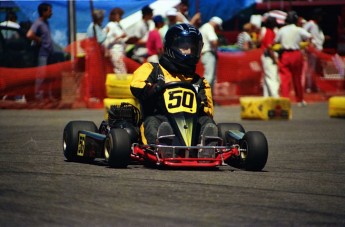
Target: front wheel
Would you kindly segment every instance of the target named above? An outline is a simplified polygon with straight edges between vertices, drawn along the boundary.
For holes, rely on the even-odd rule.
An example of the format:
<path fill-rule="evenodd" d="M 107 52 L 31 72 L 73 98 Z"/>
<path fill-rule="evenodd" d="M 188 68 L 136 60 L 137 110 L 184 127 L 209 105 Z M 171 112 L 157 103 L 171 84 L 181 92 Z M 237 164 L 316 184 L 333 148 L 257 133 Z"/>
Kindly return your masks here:
<path fill-rule="evenodd" d="M 267 140 L 265 136 L 262 132 L 258 131 L 250 131 L 246 133 L 245 133 L 244 137 L 240 140 L 240 159 L 241 167 L 245 169 L 245 170 L 254 171 L 261 171 L 264 167 L 267 161 L 268 155 L 268 145 Z"/>
<path fill-rule="evenodd" d="M 124 129 L 118 128 L 113 128 L 115 129 L 111 129 L 109 133 L 106 137 L 104 148 L 104 153 L 105 159 L 108 163 L 110 167 L 115 168 L 126 168 L 128 165 L 130 161 L 131 147 L 131 143 L 130 136 Z"/>

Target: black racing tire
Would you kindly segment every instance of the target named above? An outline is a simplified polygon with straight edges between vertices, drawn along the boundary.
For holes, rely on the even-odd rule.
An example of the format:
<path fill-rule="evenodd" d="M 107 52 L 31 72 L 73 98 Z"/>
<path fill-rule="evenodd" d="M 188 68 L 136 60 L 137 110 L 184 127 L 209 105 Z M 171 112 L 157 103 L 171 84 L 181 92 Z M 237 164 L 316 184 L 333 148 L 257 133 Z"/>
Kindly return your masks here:
<path fill-rule="evenodd" d="M 217 125 L 218 129 L 218 133 L 219 137 L 223 139 L 223 140 L 226 144 L 230 142 L 228 140 L 227 142 L 226 133 L 227 131 L 232 130 L 237 130 L 241 132 L 245 133 L 245 130 L 241 124 L 237 123 L 218 123 Z"/>
<path fill-rule="evenodd" d="M 63 152 L 65 157 L 68 161 L 81 162 L 88 162 L 93 160 L 93 158 L 85 158 L 78 156 L 77 155 L 78 146 L 79 138 L 78 132 L 81 130 L 84 130 L 92 132 L 96 132 L 99 130 L 98 129 L 94 122 L 90 121 L 70 121 L 65 127 L 63 133 Z"/>
<path fill-rule="evenodd" d="M 268 157 L 268 145 L 267 140 L 265 136 L 262 132 L 258 131 L 250 131 L 246 133 L 245 133 L 244 137 L 240 140 L 240 153 L 241 167 L 246 170 L 251 171 L 260 171 L 265 167 Z"/>
<path fill-rule="evenodd" d="M 131 140 L 130 136 L 127 132 L 126 130 L 119 128 L 113 128 L 115 129 L 111 129 L 106 138 L 104 146 L 104 153 L 105 159 L 108 163 L 109 166 L 113 168 L 126 168 L 128 165 L 130 161 L 131 147 Z"/>

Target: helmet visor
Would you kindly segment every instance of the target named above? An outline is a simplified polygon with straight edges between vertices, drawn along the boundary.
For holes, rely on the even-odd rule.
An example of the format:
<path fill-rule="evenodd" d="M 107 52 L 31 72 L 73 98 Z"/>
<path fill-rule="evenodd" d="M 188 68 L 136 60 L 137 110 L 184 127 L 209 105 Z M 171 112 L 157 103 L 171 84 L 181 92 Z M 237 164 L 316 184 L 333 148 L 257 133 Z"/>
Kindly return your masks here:
<path fill-rule="evenodd" d="M 193 37 L 187 36 L 183 36 L 181 37 L 177 37 L 172 44 L 172 49 L 174 49 L 182 54 L 182 55 L 187 56 L 199 58 L 202 46 L 202 42 L 200 42 Z"/>

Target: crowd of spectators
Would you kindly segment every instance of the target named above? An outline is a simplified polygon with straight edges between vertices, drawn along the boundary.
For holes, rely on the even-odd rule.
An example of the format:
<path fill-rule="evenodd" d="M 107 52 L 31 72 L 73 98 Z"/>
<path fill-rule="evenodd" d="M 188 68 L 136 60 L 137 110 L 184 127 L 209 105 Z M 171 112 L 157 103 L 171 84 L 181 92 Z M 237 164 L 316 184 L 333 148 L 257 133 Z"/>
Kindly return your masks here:
<path fill-rule="evenodd" d="M 241 51 L 247 51 L 258 48 L 262 49 L 261 63 L 263 71 L 262 85 L 263 96 L 268 97 L 290 97 L 290 86 L 294 88 L 296 100 L 300 106 L 307 106 L 302 94 L 305 90 L 309 92 L 314 88 L 312 75 L 316 65 L 315 56 L 305 52 L 300 44 L 302 42 L 308 42 L 321 52 L 323 43 L 325 39 L 321 28 L 318 24 L 321 19 L 321 13 L 317 13 L 318 18 L 312 18 L 308 21 L 303 20 L 294 12 L 283 12 L 279 15 L 275 15 L 268 12 L 260 17 L 261 21 L 257 23 L 248 22 L 244 24 L 242 29 L 237 36 L 237 41 L 234 45 Z M 203 36 L 204 46 L 202 52 L 201 61 L 204 67 L 204 76 L 213 87 L 217 77 L 217 52 L 219 44 L 219 32 L 222 26 L 223 20 L 216 16 L 212 17 L 209 21 L 203 23 L 199 12 L 192 16 L 188 15 L 188 1 L 184 0 L 174 8 L 167 9 L 165 15 L 153 15 L 153 9 L 148 6 L 143 7 L 141 11 L 142 15 L 142 19 L 136 25 L 135 34 L 126 34 L 123 30 L 121 38 L 115 35 L 112 39 L 123 39 L 120 53 L 113 52 L 113 55 L 120 56 L 125 55 L 140 63 L 149 62 L 158 62 L 161 54 L 163 53 L 163 44 L 166 31 L 172 26 L 179 23 L 187 23 L 192 25 L 199 29 Z M 125 53 L 123 52 L 126 40 L 131 37 L 136 39 L 131 43 L 133 48 Z M 306 81 L 302 81 L 302 75 L 306 69 Z M 122 65 L 113 60 L 114 66 L 114 72 L 116 72 L 116 65 Z M 287 62 L 283 59 L 295 59 L 295 63 Z M 108 39 L 110 35 L 108 23 L 106 32 Z M 305 67 L 305 58 L 308 63 L 308 67 Z M 116 21 L 120 26 L 120 20 Z M 127 72 L 124 70 L 117 73 Z M 295 53 L 296 57 L 292 57 Z M 291 22 L 292 15 L 294 15 Z"/>
<path fill-rule="evenodd" d="M 315 9 L 311 17 L 308 21 L 301 17 L 294 11 L 285 12 L 281 11 L 268 12 L 263 15 L 260 23 L 254 23 L 250 21 L 244 24 L 242 30 L 237 37 L 236 48 L 242 51 L 246 51 L 258 48 L 262 49 L 261 63 L 263 71 L 263 96 L 268 97 L 290 97 L 291 87 L 293 87 L 298 105 L 302 107 L 308 105 L 304 99 L 304 92 L 317 92 L 315 81 L 315 69 L 320 66 L 317 63 L 317 58 L 314 53 L 307 51 L 305 47 L 312 47 L 321 52 L 326 38 L 320 25 L 323 17 L 322 8 Z"/>
<path fill-rule="evenodd" d="M 237 37 L 237 41 L 234 45 L 241 51 L 248 51 L 258 48 L 262 49 L 261 63 L 263 71 L 263 97 L 290 97 L 290 84 L 292 84 L 295 91 L 296 99 L 301 107 L 306 105 L 303 96 L 304 91 L 308 92 L 317 91 L 313 77 L 317 62 L 316 56 L 301 49 L 300 42 L 308 42 L 321 52 L 326 38 L 320 25 L 322 18 L 322 9 L 316 9 L 308 21 L 302 19 L 294 12 L 280 12 L 280 15 L 268 12 L 262 15 L 260 23 L 245 22 Z M 201 61 L 204 67 L 204 76 L 212 87 L 217 79 L 217 52 L 219 45 L 219 32 L 222 28 L 223 19 L 214 15 L 208 22 L 201 21 L 201 15 L 199 11 L 194 15 L 188 15 L 188 0 L 182 0 L 177 6 L 166 10 L 164 15 L 154 15 L 154 10 L 148 6 L 141 8 L 142 18 L 134 25 L 133 34 L 128 33 L 122 26 L 121 21 L 125 11 L 118 7 L 112 9 L 109 14 L 107 23 L 103 26 L 105 16 L 105 10 L 99 9 L 93 9 L 92 20 L 86 31 L 87 37 L 96 37 L 97 42 L 104 47 L 105 53 L 112 61 L 114 73 L 119 74 L 128 74 L 124 58 L 128 56 L 139 63 L 150 62 L 158 62 L 163 50 L 164 36 L 168 29 L 175 24 L 184 23 L 190 24 L 199 29 L 203 37 L 204 46 L 202 50 Z M 16 21 L 15 13 L 9 13 L 4 21 L 0 25 L 5 26 L 19 28 L 20 26 Z M 38 43 L 40 37 L 34 35 L 35 27 L 31 27 L 27 37 Z M 302 82 L 302 75 L 304 71 L 306 80 Z M 2 34 L 5 38 L 12 34 Z M 45 24 L 48 25 L 47 20 L 51 15 L 45 19 Z M 41 56 L 40 65 L 44 64 Z M 295 59 L 293 64 L 292 59 Z"/>

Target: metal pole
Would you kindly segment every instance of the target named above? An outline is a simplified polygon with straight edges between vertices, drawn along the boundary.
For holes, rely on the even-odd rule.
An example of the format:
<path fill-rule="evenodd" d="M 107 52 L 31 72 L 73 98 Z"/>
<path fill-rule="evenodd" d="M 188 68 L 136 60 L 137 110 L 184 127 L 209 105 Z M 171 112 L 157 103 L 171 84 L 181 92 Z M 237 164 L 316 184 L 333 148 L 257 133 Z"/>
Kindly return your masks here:
<path fill-rule="evenodd" d="M 91 15 L 91 19 L 93 23 L 93 28 L 94 36 L 96 39 L 97 41 L 97 36 L 96 32 L 95 25 L 93 18 L 93 14 L 94 10 L 93 0 L 90 0 L 90 5 Z"/>
<path fill-rule="evenodd" d="M 73 44 L 76 40 L 76 24 L 75 5 L 75 1 L 73 0 L 68 0 L 68 14 L 69 38 L 69 44 L 71 44 L 71 58 L 72 62 L 74 59 L 74 55 L 75 57 L 77 52 L 76 48 L 76 45 L 73 45 Z"/>

